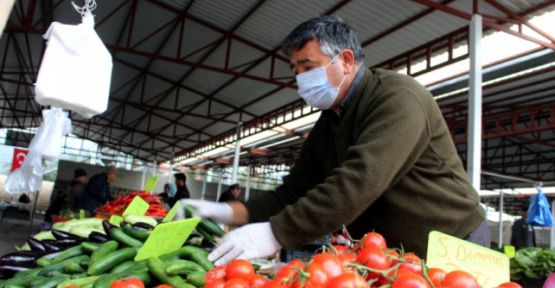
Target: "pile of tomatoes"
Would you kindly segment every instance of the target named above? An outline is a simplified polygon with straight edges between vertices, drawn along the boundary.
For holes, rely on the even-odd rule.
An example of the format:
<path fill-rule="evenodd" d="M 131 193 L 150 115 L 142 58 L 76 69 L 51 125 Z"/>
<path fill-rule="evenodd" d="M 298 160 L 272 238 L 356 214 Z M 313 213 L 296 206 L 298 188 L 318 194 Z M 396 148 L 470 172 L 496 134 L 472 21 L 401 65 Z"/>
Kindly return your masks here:
<path fill-rule="evenodd" d="M 464 271 L 459 270 L 448 272 L 438 268 L 429 268 L 423 265 L 422 261 L 415 253 L 407 253 L 394 249 L 388 249 L 385 239 L 379 233 L 369 232 L 357 244 L 352 247 L 336 245 L 325 251 L 314 255 L 308 263 L 296 259 L 288 263 L 271 279 L 256 273 L 251 263 L 243 259 L 236 259 L 223 266 L 215 267 L 206 274 L 206 288 L 351 288 L 374 287 L 407 288 L 480 288 L 479 284 L 472 275 Z M 521 285 L 511 282 L 501 284 L 498 288 L 517 288 Z"/>

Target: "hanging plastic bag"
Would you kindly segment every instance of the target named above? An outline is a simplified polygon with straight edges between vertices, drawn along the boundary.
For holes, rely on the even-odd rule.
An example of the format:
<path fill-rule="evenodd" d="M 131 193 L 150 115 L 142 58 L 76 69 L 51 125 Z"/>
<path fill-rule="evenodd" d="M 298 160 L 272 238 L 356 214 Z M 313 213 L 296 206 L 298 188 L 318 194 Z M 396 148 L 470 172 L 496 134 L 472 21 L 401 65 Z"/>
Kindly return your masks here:
<path fill-rule="evenodd" d="M 91 9 L 87 9 L 88 1 L 85 7 L 80 10 L 82 14 L 82 23 L 78 25 L 68 25 L 57 22 L 53 22 L 43 37 L 49 41 L 39 71 L 35 88 L 35 100 L 42 105 L 59 107 L 76 112 L 86 118 L 105 112 L 108 103 L 112 66 L 112 57 L 97 34 L 94 29 L 94 17 L 91 13 Z"/>
<path fill-rule="evenodd" d="M 533 226 L 551 227 L 553 224 L 553 216 L 551 213 L 550 206 L 547 199 L 542 191 L 541 186 L 538 186 L 537 189 L 538 193 L 531 199 L 530 208 L 529 206 L 528 212 L 527 223 Z"/>
<path fill-rule="evenodd" d="M 61 152 L 62 142 L 64 136 L 71 132 L 71 122 L 68 117 L 68 113 L 59 108 L 54 108 L 47 110 L 43 110 L 43 121 L 38 129 L 29 146 L 29 152 L 21 166 L 10 174 L 7 178 L 5 187 L 7 192 L 14 195 L 18 195 L 22 193 L 34 193 L 40 189 L 44 172 L 43 160 L 52 160 L 58 158 Z"/>

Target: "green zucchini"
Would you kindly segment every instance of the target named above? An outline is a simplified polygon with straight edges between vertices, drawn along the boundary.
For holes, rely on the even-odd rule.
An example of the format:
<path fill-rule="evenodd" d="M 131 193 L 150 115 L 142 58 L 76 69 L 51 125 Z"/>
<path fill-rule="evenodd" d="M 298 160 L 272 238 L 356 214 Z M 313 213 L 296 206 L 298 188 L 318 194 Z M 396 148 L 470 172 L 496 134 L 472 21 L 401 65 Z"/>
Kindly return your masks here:
<path fill-rule="evenodd" d="M 205 284 L 205 278 L 206 272 L 198 271 L 194 271 L 187 274 L 186 280 L 190 283 L 197 287 L 203 287 Z"/>
<path fill-rule="evenodd" d="M 151 230 L 143 230 L 135 229 L 128 223 L 127 223 L 123 225 L 123 229 L 125 233 L 134 238 L 144 241 L 150 236 L 151 232 Z"/>
<path fill-rule="evenodd" d="M 137 253 L 137 249 L 131 247 L 127 248 L 124 248 L 105 255 L 89 265 L 87 272 L 90 275 L 98 275 L 103 273 L 122 263 L 135 257 Z"/>
<path fill-rule="evenodd" d="M 166 269 L 165 270 L 167 274 L 172 275 L 185 274 L 185 275 L 193 271 L 202 272 L 206 272 L 206 270 L 200 265 L 195 262 L 187 260 L 178 259 L 170 262 L 166 265 Z"/>
<path fill-rule="evenodd" d="M 141 241 L 134 238 L 126 234 L 122 229 L 118 228 L 111 228 L 110 231 L 110 236 L 114 239 L 123 244 L 130 247 L 140 247 L 144 244 Z"/>
<path fill-rule="evenodd" d="M 81 243 L 81 246 L 85 252 L 87 252 L 90 254 L 94 252 L 95 250 L 99 248 L 101 244 L 87 241 L 85 241 Z"/>
<path fill-rule="evenodd" d="M 114 240 L 110 240 L 100 245 L 98 249 L 95 250 L 92 254 L 90 258 L 90 262 L 91 264 L 95 262 L 97 260 L 110 253 L 117 250 L 118 246 L 118 242 Z"/>
<path fill-rule="evenodd" d="M 153 257 L 148 259 L 147 263 L 150 273 L 156 277 L 162 283 L 170 285 L 175 288 L 193 288 L 196 287 L 188 283 L 179 276 L 169 276 L 165 271 L 165 265 L 158 257 Z"/>

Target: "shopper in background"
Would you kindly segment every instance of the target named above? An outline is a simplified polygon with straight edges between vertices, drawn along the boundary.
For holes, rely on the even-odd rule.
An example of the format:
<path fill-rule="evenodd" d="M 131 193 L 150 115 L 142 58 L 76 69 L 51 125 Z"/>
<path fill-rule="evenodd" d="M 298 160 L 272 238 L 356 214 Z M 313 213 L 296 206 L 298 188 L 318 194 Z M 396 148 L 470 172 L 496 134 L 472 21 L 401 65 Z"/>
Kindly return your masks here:
<path fill-rule="evenodd" d="M 336 16 L 322 16 L 311 19 L 296 28 L 283 42 L 283 51 L 290 59 L 290 64 L 297 81 L 298 92 L 307 104 L 322 110 L 289 174 L 275 191 L 253 195 L 246 203 L 238 201 L 220 203 L 198 200 L 181 201 L 196 207 L 200 216 L 211 218 L 223 224 L 244 225 L 227 234 L 208 258 L 219 265 L 236 258 L 250 259 L 274 255 L 278 250 L 296 248 L 339 230 L 344 224 L 354 238 L 360 238 L 365 232 L 376 231 L 383 235 L 390 246 L 399 247 L 425 258 L 429 231 L 436 230 L 489 247 L 489 231 L 478 195 L 470 184 L 441 111 L 431 94 L 411 77 L 380 69 L 372 70 L 366 68 L 363 63 L 364 53 L 353 29 Z"/>
<path fill-rule="evenodd" d="M 535 247 L 536 245 L 535 233 L 533 227 L 527 223 L 527 208 L 523 207 L 520 210 L 520 214 L 521 218 L 515 221 L 512 226 L 511 245 L 515 246 L 517 250 L 522 248 L 529 247 Z"/>
<path fill-rule="evenodd" d="M 170 198 L 169 203 L 171 207 L 179 200 L 182 199 L 190 198 L 190 193 L 187 187 L 186 182 L 186 175 L 183 173 L 178 173 L 174 175 L 175 179 L 175 184 L 177 188 L 177 190 L 175 196 Z"/>
<path fill-rule="evenodd" d="M 69 186 L 66 192 L 66 202 L 69 209 L 73 211 L 78 212 L 79 208 L 78 201 L 82 194 L 86 186 L 87 174 L 85 170 L 81 168 L 74 169 L 74 175 L 72 180 L 69 185 Z"/>
<path fill-rule="evenodd" d="M 235 183 L 236 184 L 231 185 L 227 190 L 222 193 L 218 200 L 218 202 L 226 202 L 236 200 L 238 200 L 239 197 L 241 192 L 241 188 L 239 184 Z"/>
<path fill-rule="evenodd" d="M 177 190 L 175 184 L 171 183 L 166 183 L 164 186 L 164 191 L 158 195 L 162 198 L 162 199 L 165 204 L 170 205 L 170 199 L 174 198 L 176 194 Z M 172 204 L 170 207 L 173 206 Z M 175 201 L 172 202 L 175 203 Z"/>
<path fill-rule="evenodd" d="M 110 184 L 117 180 L 117 169 L 113 166 L 108 166 L 105 172 L 97 174 L 90 178 L 89 182 L 88 182 L 84 191 L 79 199 L 78 203 L 79 203 L 78 208 L 86 211 L 89 216 L 95 215 L 95 209 L 109 201 L 113 200 L 110 189 Z"/>

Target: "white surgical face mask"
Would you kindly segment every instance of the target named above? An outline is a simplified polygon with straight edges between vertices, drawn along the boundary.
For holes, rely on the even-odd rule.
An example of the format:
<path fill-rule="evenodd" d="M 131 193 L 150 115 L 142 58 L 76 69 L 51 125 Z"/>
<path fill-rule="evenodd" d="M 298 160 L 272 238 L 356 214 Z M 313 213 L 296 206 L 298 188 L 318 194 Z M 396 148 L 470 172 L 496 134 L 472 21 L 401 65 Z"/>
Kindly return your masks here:
<path fill-rule="evenodd" d="M 329 82 L 326 71 L 327 67 L 339 56 L 337 54 L 327 65 L 298 74 L 296 77 L 298 88 L 298 92 L 301 98 L 302 98 L 306 101 L 308 105 L 324 110 L 331 108 L 339 92 L 339 90 L 345 79 L 345 75 L 340 84 L 336 87 L 332 86 Z"/>

